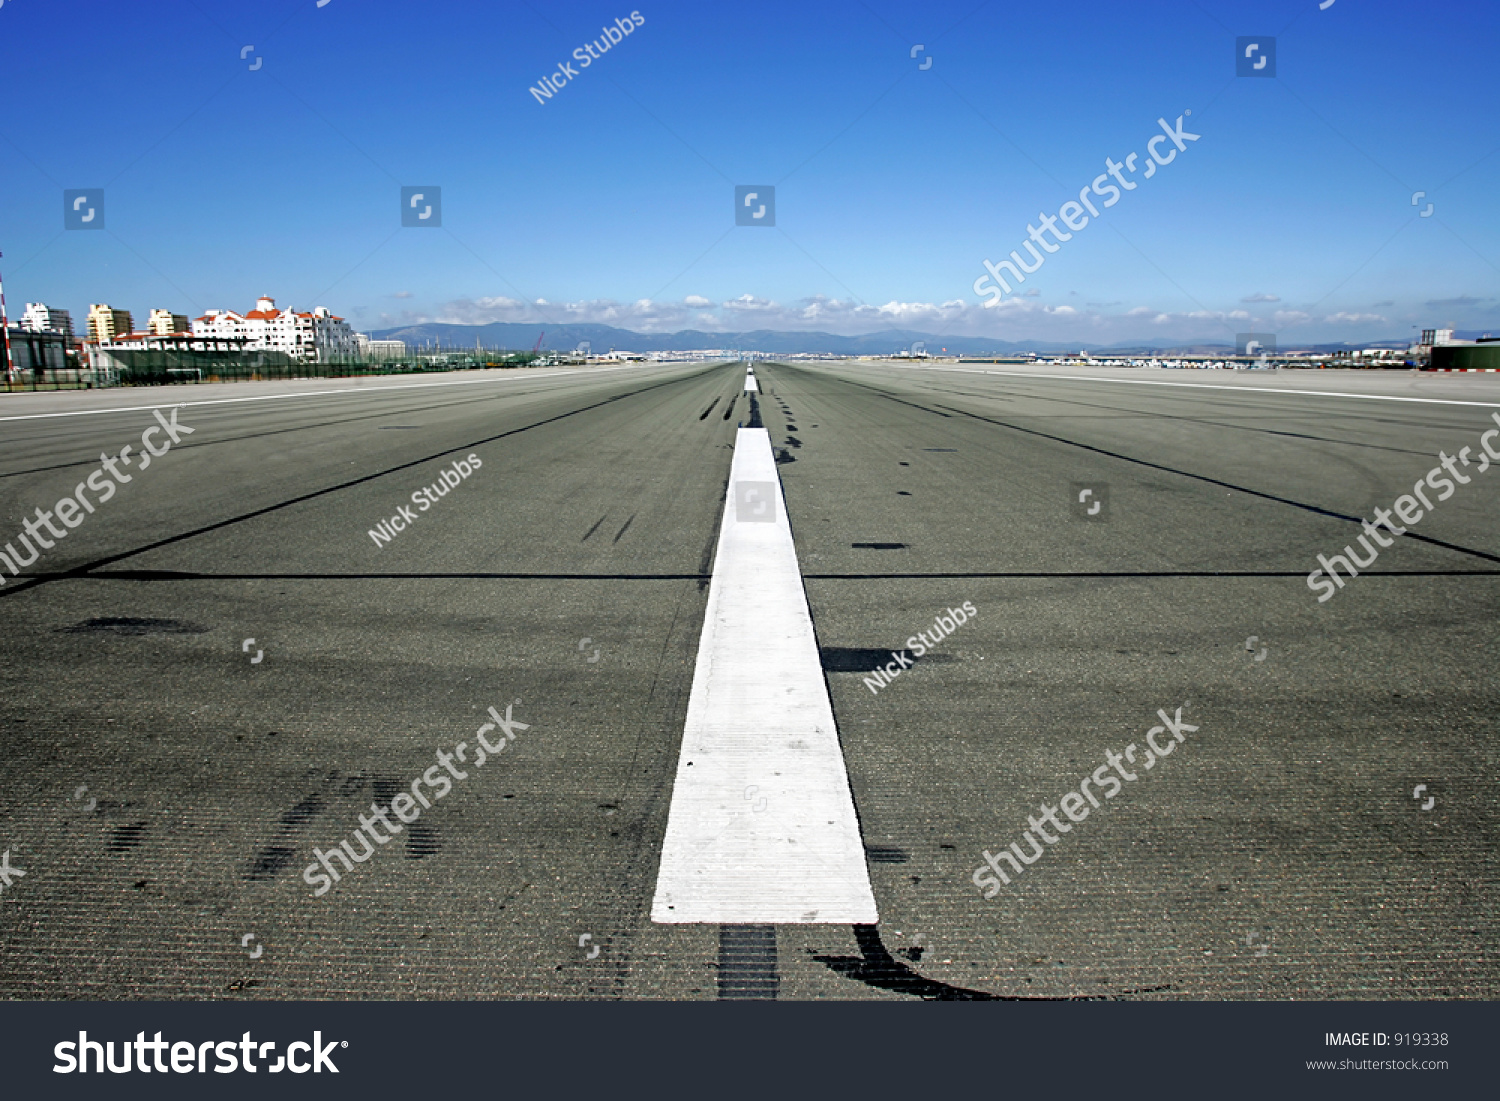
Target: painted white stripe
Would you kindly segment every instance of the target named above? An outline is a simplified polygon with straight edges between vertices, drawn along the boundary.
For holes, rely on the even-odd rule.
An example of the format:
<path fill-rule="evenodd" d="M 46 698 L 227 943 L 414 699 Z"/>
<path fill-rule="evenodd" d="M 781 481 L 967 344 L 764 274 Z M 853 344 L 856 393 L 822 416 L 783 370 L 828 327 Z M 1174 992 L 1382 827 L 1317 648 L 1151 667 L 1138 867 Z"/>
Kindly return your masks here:
<path fill-rule="evenodd" d="M 1287 396 L 1325 396 L 1341 398 L 1488 407 L 1500 408 L 1500 402 L 1488 401 L 1473 401 L 1333 392 L 1288 388 L 1283 389 L 1232 384 L 1185 383 L 1138 379 L 1121 379 L 1091 376 L 1057 375 L 957 367 L 925 367 L 919 369 L 925 370 L 1006 376 L 1039 381 L 1085 381 L 1121 384 L 1211 389 L 1226 393 L 1249 392 L 1276 394 Z"/>
<path fill-rule="evenodd" d="M 866 924 L 878 920 L 858 824 L 767 430 L 739 429 L 652 910 L 653 922 L 744 924 L 805 923 Z"/>
<path fill-rule="evenodd" d="M 744 389 L 746 392 L 758 392 L 758 385 L 753 372 L 747 373 Z"/>

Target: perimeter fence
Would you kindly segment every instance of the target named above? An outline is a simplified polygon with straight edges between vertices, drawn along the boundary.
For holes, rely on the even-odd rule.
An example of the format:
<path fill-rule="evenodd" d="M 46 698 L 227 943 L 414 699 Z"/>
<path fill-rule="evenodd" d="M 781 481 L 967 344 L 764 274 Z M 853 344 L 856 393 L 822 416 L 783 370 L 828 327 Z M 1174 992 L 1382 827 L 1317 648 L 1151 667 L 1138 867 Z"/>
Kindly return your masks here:
<path fill-rule="evenodd" d="M 178 350 L 111 351 L 92 367 L 71 361 L 67 367 L 39 366 L 5 375 L 0 362 L 3 392 L 99 388 L 119 386 L 148 386 L 357 377 L 551 365 L 570 360 L 525 352 L 487 351 L 414 355 L 398 359 L 365 360 L 341 357 L 328 362 L 305 362 L 281 353 L 268 352 L 252 354 Z"/>

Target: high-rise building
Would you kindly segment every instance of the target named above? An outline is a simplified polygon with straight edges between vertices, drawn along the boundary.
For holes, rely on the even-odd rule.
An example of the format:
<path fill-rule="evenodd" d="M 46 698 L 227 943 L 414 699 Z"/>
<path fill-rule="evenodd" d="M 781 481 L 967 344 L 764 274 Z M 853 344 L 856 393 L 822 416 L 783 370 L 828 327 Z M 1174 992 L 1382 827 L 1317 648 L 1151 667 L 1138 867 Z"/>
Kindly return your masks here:
<path fill-rule="evenodd" d="M 277 351 L 306 362 L 327 362 L 336 356 L 353 356 L 358 350 L 354 332 L 344 319 L 334 316 L 327 307 L 318 307 L 309 313 L 277 309 L 273 298 L 263 296 L 257 302 L 256 308 L 242 316 L 232 311 L 212 310 L 192 322 L 192 333 L 200 336 L 244 340 L 246 350 Z"/>
<path fill-rule="evenodd" d="M 105 304 L 91 304 L 87 324 L 87 338 L 90 342 L 106 343 L 133 331 L 134 327 L 132 315 L 128 311 L 115 309 Z"/>
<path fill-rule="evenodd" d="M 20 328 L 35 332 L 53 332 L 62 333 L 71 341 L 74 336 L 70 311 L 51 308 L 41 303 L 28 303 L 19 323 Z"/>
<path fill-rule="evenodd" d="M 190 326 L 189 319 L 184 315 L 176 315 L 165 309 L 152 309 L 148 323 L 148 332 L 154 335 L 169 335 L 175 333 L 190 333 Z"/>

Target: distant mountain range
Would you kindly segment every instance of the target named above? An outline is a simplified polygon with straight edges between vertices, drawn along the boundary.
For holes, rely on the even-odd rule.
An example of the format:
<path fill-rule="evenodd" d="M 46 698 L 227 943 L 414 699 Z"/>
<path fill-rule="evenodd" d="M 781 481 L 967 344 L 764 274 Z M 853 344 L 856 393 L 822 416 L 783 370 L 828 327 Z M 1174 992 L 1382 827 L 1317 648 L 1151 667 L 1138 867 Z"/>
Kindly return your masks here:
<path fill-rule="evenodd" d="M 541 348 L 569 352 L 585 341 L 596 355 L 613 349 L 640 352 L 710 349 L 742 349 L 773 353 L 821 352 L 845 355 L 887 355 L 925 341 L 929 353 L 940 354 L 943 347 L 958 353 L 1080 348 L 1071 344 L 1021 344 L 985 338 L 950 336 L 940 338 L 920 331 L 892 330 L 859 336 L 844 336 L 830 333 L 763 330 L 740 332 L 714 332 L 687 329 L 671 333 L 642 333 L 601 324 L 575 324 L 552 327 L 541 324 L 499 323 L 476 325 L 428 323 L 370 333 L 372 337 L 462 349 L 474 347 L 477 340 L 484 347 L 529 350 L 543 333 Z"/>
<path fill-rule="evenodd" d="M 1046 341 L 1016 342 L 984 337 L 933 334 L 911 330 L 889 330 L 856 336 L 816 332 L 760 330 L 733 333 L 684 330 L 671 333 L 642 333 L 601 324 L 581 324 L 554 326 L 500 322 L 483 325 L 428 323 L 371 332 L 373 339 L 399 339 L 414 347 L 471 348 L 531 349 L 540 335 L 542 349 L 570 352 L 586 341 L 595 355 L 613 350 L 640 352 L 683 351 L 703 349 L 743 349 L 775 354 L 824 353 L 852 356 L 890 355 L 922 342 L 928 355 L 956 354 L 960 355 L 1075 352 L 1083 350 L 1113 354 L 1145 353 L 1230 354 L 1233 344 L 1204 342 L 1103 345 Z M 1342 343 L 1283 346 L 1329 353 L 1352 346 Z M 1406 342 L 1389 340 L 1356 344 L 1360 347 L 1406 347 Z"/>

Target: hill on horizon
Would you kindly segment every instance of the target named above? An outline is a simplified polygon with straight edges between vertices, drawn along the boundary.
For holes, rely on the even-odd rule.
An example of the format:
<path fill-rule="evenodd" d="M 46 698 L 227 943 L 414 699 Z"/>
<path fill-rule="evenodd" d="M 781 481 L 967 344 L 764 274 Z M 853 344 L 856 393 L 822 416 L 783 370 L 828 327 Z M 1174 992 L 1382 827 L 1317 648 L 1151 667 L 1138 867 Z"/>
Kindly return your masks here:
<path fill-rule="evenodd" d="M 852 337 L 818 331 L 805 332 L 766 330 L 715 332 L 688 329 L 669 333 L 643 333 L 601 324 L 567 324 L 553 327 L 537 324 L 495 322 L 483 325 L 430 322 L 370 332 L 373 339 L 400 339 L 415 347 L 434 346 L 459 350 L 476 347 L 530 350 L 540 336 L 543 350 L 570 352 L 586 341 L 595 355 L 613 350 L 640 352 L 664 352 L 709 349 L 743 349 L 776 354 L 823 353 L 852 356 L 891 355 L 922 343 L 928 355 L 952 354 L 956 355 L 1078 352 L 1231 354 L 1233 343 L 1180 342 L 1095 344 L 1048 341 L 1008 341 L 990 338 L 894 329 Z M 1386 340 L 1344 344 L 1283 344 L 1283 348 L 1299 347 L 1320 353 L 1348 347 L 1405 347 L 1407 340 Z"/>

